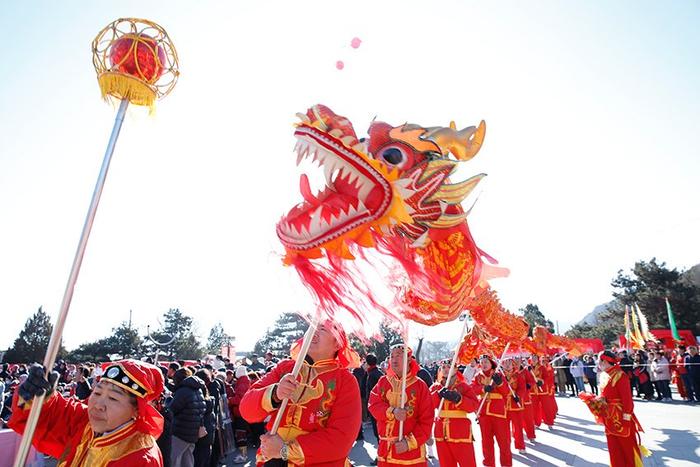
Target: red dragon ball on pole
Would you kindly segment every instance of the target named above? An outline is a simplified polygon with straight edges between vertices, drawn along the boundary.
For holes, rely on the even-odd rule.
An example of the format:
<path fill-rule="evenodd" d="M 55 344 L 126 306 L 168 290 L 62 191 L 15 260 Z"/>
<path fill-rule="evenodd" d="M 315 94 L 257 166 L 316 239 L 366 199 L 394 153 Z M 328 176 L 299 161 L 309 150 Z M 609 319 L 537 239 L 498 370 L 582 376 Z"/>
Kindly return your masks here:
<path fill-rule="evenodd" d="M 495 266 L 496 261 L 478 248 L 470 232 L 462 202 L 474 189 L 485 174 L 480 174 L 454 184 L 450 179 L 460 164 L 473 158 L 481 148 L 485 134 L 485 122 L 458 130 L 453 122 L 447 127 L 424 127 L 413 124 L 396 126 L 376 121 L 370 125 L 367 140 L 359 140 L 350 121 L 322 105 L 315 105 L 303 114 L 297 114 L 301 121 L 295 128 L 297 164 L 306 158 L 318 163 L 325 175 L 325 187 L 318 193 L 312 193 L 307 175 L 301 175 L 300 188 L 303 201 L 288 212 L 277 225 L 277 234 L 285 249 L 285 264 L 294 266 L 305 284 L 314 294 L 323 310 L 331 316 L 337 311 L 346 310 L 363 325 L 367 324 L 368 314 L 359 301 L 360 297 L 394 321 L 405 318 L 428 326 L 454 320 L 467 308 L 477 311 L 476 322 L 482 325 L 480 317 L 494 318 L 505 327 L 503 332 L 520 341 L 527 333 L 527 324 L 504 310 L 486 282 L 491 278 L 508 275 L 508 270 Z M 395 266 L 389 280 L 397 293 L 396 308 L 381 303 L 352 260 L 360 258 L 372 261 L 367 255 L 372 249 L 391 259 Z"/>

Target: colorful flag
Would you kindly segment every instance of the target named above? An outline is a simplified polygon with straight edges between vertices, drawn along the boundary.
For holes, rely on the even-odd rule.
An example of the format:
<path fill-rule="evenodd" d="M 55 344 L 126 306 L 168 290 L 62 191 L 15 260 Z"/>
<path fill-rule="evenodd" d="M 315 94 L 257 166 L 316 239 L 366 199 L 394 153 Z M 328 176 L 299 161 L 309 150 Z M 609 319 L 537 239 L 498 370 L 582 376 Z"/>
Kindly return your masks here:
<path fill-rule="evenodd" d="M 629 309 L 627 305 L 625 305 L 624 326 L 625 324 L 625 337 L 627 350 L 629 351 L 631 344 L 632 337 L 631 335 L 629 317 Z"/>
<path fill-rule="evenodd" d="M 674 340 L 679 341 L 681 341 L 681 338 L 678 332 L 675 321 L 672 311 L 670 303 L 669 304 L 668 298 L 665 298 L 668 317 L 670 326 L 673 336 Z"/>
<path fill-rule="evenodd" d="M 632 307 L 630 307 L 632 322 L 632 343 L 633 343 L 632 347 L 635 349 L 643 349 L 644 347 L 645 341 L 639 328 L 638 323 L 637 316 Z"/>
<path fill-rule="evenodd" d="M 658 339 L 650 332 L 647 319 L 636 302 L 635 302 L 634 306 L 638 315 L 641 333 L 645 341 L 649 341 L 658 342 Z"/>

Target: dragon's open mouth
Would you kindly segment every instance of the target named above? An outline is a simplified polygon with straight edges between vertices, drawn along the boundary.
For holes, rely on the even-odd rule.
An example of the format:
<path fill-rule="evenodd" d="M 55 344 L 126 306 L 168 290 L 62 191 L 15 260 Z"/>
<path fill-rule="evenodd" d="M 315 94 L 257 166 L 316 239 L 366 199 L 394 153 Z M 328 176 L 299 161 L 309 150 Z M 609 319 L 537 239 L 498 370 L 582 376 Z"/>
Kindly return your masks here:
<path fill-rule="evenodd" d="M 390 182 L 377 170 L 363 152 L 349 147 L 342 141 L 342 135 L 334 136 L 311 125 L 300 124 L 294 134 L 298 141 L 295 149 L 297 153 L 297 165 L 306 158 L 318 163 L 324 170 L 326 186 L 319 194 L 312 194 L 306 174 L 302 174 L 300 181 L 300 191 L 304 199 L 302 203 L 294 207 L 279 223 L 277 229 L 278 236 L 286 248 L 296 250 L 308 250 L 317 248 L 362 225 L 381 217 L 389 208 L 392 198 L 392 190 Z"/>

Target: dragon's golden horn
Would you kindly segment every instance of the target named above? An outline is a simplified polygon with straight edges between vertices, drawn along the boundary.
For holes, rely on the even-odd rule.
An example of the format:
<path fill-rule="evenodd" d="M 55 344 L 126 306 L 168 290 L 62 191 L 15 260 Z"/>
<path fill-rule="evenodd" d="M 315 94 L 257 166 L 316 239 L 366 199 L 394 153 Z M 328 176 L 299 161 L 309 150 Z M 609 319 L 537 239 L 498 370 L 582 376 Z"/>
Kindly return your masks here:
<path fill-rule="evenodd" d="M 458 215 L 445 214 L 441 215 L 437 220 L 425 223 L 428 227 L 437 228 L 448 228 L 456 226 L 463 222 L 467 218 L 467 213 L 456 214 Z"/>
<path fill-rule="evenodd" d="M 486 175 L 482 173 L 474 176 L 462 182 L 442 185 L 427 201 L 443 201 L 448 204 L 454 205 L 459 204 L 470 194 L 477 185 Z"/>
<path fill-rule="evenodd" d="M 448 152 L 452 154 L 460 161 L 467 161 L 474 157 L 480 149 L 485 135 L 485 123 L 482 119 L 478 127 L 468 127 L 461 130 L 457 131 L 454 122 L 451 122 L 449 127 L 434 127 L 426 129 L 426 133 L 421 136 L 421 139 L 431 141 L 438 145 L 443 155 L 447 155 Z"/>

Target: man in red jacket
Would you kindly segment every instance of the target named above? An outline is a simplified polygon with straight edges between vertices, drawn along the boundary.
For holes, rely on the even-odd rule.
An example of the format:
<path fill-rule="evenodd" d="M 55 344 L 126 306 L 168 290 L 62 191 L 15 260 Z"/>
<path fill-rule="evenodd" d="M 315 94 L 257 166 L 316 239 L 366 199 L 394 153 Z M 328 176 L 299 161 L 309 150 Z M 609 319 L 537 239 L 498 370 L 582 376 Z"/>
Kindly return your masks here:
<path fill-rule="evenodd" d="M 475 467 L 476 463 L 470 419 L 467 413 L 476 411 L 478 404 L 478 399 L 466 382 L 464 376 L 460 371 L 456 371 L 449 384 L 446 382 L 451 362 L 444 362 L 439 371 L 437 381 L 431 386 L 430 390 L 434 406 L 441 407 L 435 418 L 434 434 L 440 465 L 444 467 Z"/>
<path fill-rule="evenodd" d="M 276 435 L 266 434 L 262 436 L 256 464 L 262 466 L 266 461 L 280 459 L 290 466 L 344 466 L 349 452 L 356 438 L 361 421 L 361 400 L 357 381 L 347 369 L 359 365 L 359 356 L 350 348 L 345 334 L 340 326 L 328 320 L 322 323 L 314 335 L 305 360 L 298 376 L 294 378 L 291 374 L 295 361 L 291 359 L 282 361 L 269 373 L 260 380 L 255 382 L 243 397 L 239 407 L 241 415 L 250 423 L 260 422 L 270 415 L 268 430 L 272 427 L 283 399 L 289 399 Z M 301 342 L 297 342 L 290 351 L 293 358 L 297 355 Z"/>
<path fill-rule="evenodd" d="M 536 383 L 531 371 L 527 360 L 524 358 L 521 362 L 520 372 L 524 377 L 526 390 L 523 393 L 522 397 L 523 407 L 524 405 L 523 418 L 524 430 L 529 441 L 534 442 L 536 436 L 535 432 L 534 415 L 532 397 L 532 392 L 535 387 L 536 389 Z"/>
<path fill-rule="evenodd" d="M 481 412 L 477 414 L 482 437 L 482 447 L 484 458 L 484 466 L 495 467 L 494 438 L 498 444 L 501 467 L 512 466 L 512 454 L 510 448 L 510 432 L 506 408 L 506 400 L 509 394 L 509 390 L 500 373 L 495 373 L 496 365 L 489 356 L 483 355 L 480 360 L 481 369 L 475 376 L 471 387 L 484 401 Z"/>
<path fill-rule="evenodd" d="M 427 466 L 425 442 L 431 437 L 434 412 L 432 400 L 427 386 L 423 380 L 417 377 L 419 367 L 408 348 L 405 406 L 401 408 L 400 403 L 401 399 L 404 345 L 399 343 L 391 348 L 387 374 L 381 377 L 371 392 L 369 399 L 369 411 L 376 420 L 380 437 L 377 458 L 377 466 Z M 399 437 L 401 421 L 403 424 L 403 436 Z"/>
<path fill-rule="evenodd" d="M 163 466 L 162 456 L 155 440 L 163 430 L 163 418 L 151 404 L 163 392 L 163 376 L 160 370 L 153 365 L 135 360 L 122 360 L 109 365 L 88 399 L 87 405 L 75 399 L 66 399 L 52 391 L 56 377 L 50 376 L 52 383 L 47 380 L 43 366 L 32 365 L 27 379 L 18 389 L 13 398 L 13 414 L 8 426 L 21 434 L 25 428 L 31 404 L 35 396 L 47 393 L 32 443 L 39 451 L 59 459 L 61 466 L 70 467 L 86 466 L 93 467 L 120 467 Z"/>
<path fill-rule="evenodd" d="M 642 428 L 633 412 L 634 406 L 630 389 L 630 382 L 626 372 L 620 368 L 620 360 L 613 352 L 606 350 L 599 355 L 599 366 L 605 376 L 601 378 L 602 385 L 601 397 L 607 402 L 607 407 L 602 416 L 608 445 L 611 467 L 633 467 L 642 465 L 638 432 Z"/>
<path fill-rule="evenodd" d="M 525 376 L 521 373 L 519 366 L 512 359 L 508 359 L 503 362 L 503 372 L 506 377 L 506 383 L 509 387 L 509 392 L 506 405 L 507 413 L 507 417 L 510 423 L 512 436 L 515 448 L 519 451 L 520 454 L 525 454 L 524 431 L 524 401 L 529 392 L 526 386 Z"/>

